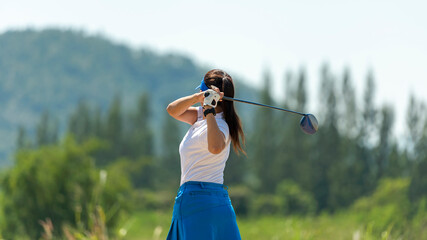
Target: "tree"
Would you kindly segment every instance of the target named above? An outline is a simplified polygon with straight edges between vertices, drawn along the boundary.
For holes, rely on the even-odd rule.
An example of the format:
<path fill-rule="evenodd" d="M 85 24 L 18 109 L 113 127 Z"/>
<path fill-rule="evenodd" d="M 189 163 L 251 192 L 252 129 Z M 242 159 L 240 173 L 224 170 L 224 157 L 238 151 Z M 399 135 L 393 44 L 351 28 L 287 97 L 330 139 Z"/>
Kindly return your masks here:
<path fill-rule="evenodd" d="M 296 97 L 297 103 L 296 101 L 296 106 L 299 111 L 303 111 L 306 109 L 307 99 L 308 101 L 307 97 L 306 82 L 307 82 L 306 77 L 306 70 L 303 68 L 301 68 L 300 71 L 298 78 L 298 85 L 296 93 Z"/>
<path fill-rule="evenodd" d="M 379 143 L 377 147 L 376 165 L 376 176 L 377 180 L 381 179 L 386 171 L 386 169 L 389 165 L 389 159 L 393 145 L 392 140 L 392 130 L 394 119 L 394 112 L 391 106 L 384 106 L 381 110 L 381 124 L 379 128 L 380 129 L 379 133 L 380 135 L 379 139 Z"/>
<path fill-rule="evenodd" d="M 137 108 L 135 112 L 130 115 L 126 130 L 126 137 L 124 140 L 125 144 L 123 146 L 125 150 L 123 152 L 123 156 L 126 156 L 132 159 L 135 159 L 142 156 L 150 156 L 154 155 L 154 138 L 153 133 L 151 129 L 150 122 L 150 118 L 151 114 L 150 109 L 150 98 L 148 94 L 142 94 L 138 100 L 137 104 Z"/>
<path fill-rule="evenodd" d="M 176 188 L 179 187 L 181 170 L 180 166 L 179 145 L 181 137 L 180 131 L 180 127 L 177 120 L 169 116 L 165 116 L 162 129 L 162 145 L 161 143 L 162 148 L 160 160 L 160 166 L 158 166 L 161 176 L 162 181 L 164 185 L 169 186 Z"/>
<path fill-rule="evenodd" d="M 409 189 L 409 197 L 411 201 L 412 202 L 416 202 L 422 198 L 427 196 L 427 177 L 425 173 L 427 170 L 427 158 L 423 158 L 418 162 L 414 164 L 414 168 Z"/>
<path fill-rule="evenodd" d="M 375 161 L 374 155 L 372 151 L 374 147 L 375 141 L 379 141 L 375 137 L 378 136 L 377 121 L 377 110 L 374 103 L 375 93 L 375 84 L 372 70 L 369 71 L 366 78 L 366 84 L 363 99 L 362 117 L 359 130 L 359 135 L 357 136 L 356 163 L 354 167 L 354 172 L 358 185 L 357 189 L 360 190 L 359 196 L 369 193 L 375 188 L 376 180 L 374 171 Z"/>
<path fill-rule="evenodd" d="M 285 94 L 285 98 L 284 105 L 287 106 L 293 106 L 297 105 L 295 103 L 296 96 L 295 98 L 295 86 L 294 77 L 292 71 L 288 70 L 286 72 L 284 80 L 285 84 L 285 91 L 284 89 Z"/>
<path fill-rule="evenodd" d="M 374 102 L 375 94 L 375 85 L 374 78 L 372 70 L 367 73 L 365 90 L 363 100 L 364 98 L 364 102 L 362 114 L 362 120 L 361 127 L 359 131 L 360 133 L 359 137 L 362 145 L 366 147 L 371 147 L 373 144 L 375 133 L 377 124 L 376 123 L 377 110 L 376 110 Z"/>
<path fill-rule="evenodd" d="M 119 213 L 124 207 L 129 196 L 129 184 L 126 184 L 127 179 L 123 176 L 101 181 L 99 176 L 100 172 L 96 169 L 90 153 L 100 145 L 96 142 L 88 142 L 78 146 L 72 138 L 67 138 L 63 145 L 51 145 L 32 150 L 21 151 L 17 153 L 14 166 L 1 181 L 1 188 L 8 197 L 4 199 L 3 210 L 7 217 L 0 226 L 3 237 L 10 239 L 37 239 L 41 238 L 42 228 L 39 221 L 52 220 L 56 237 L 60 235 L 62 227 L 68 225 L 75 228 L 89 229 L 94 222 L 93 216 L 97 208 L 102 208 L 111 217 L 105 220 L 108 227 L 114 228 Z M 110 208 L 119 206 L 118 211 L 109 212 Z"/>
<path fill-rule="evenodd" d="M 22 149 L 26 149 L 30 147 L 31 145 L 30 139 L 28 138 L 26 130 L 23 126 L 19 126 L 18 130 L 18 134 L 16 146 L 16 150 L 18 151 Z"/>
<path fill-rule="evenodd" d="M 248 151 L 249 156 L 251 156 L 251 161 L 255 174 L 258 179 L 259 183 L 258 187 L 263 191 L 270 192 L 274 192 L 277 181 L 277 177 L 280 171 L 274 164 L 275 151 L 276 147 L 275 135 L 274 122 L 275 122 L 273 113 L 270 109 L 264 108 L 258 108 L 254 120 L 256 129 L 250 139 Z M 264 87 L 261 92 L 260 101 L 268 105 L 272 105 L 273 101 L 270 92 L 270 85 L 271 79 L 269 73 L 265 73 L 264 80 Z"/>
<path fill-rule="evenodd" d="M 422 130 L 424 126 L 426 117 L 425 105 L 416 99 L 416 98 L 412 93 L 409 100 L 409 104 L 407 110 L 406 119 L 406 123 L 408 131 L 408 142 L 406 147 L 410 157 L 411 161 L 416 161 L 420 157 L 420 153 L 422 153 L 423 148 L 419 148 L 421 139 L 422 139 L 424 134 Z"/>
<path fill-rule="evenodd" d="M 58 142 L 58 130 L 59 132 L 58 126 L 58 122 L 51 119 L 51 117 L 48 111 L 44 111 L 36 128 L 36 144 L 37 146 L 41 146 L 55 144 Z"/>
<path fill-rule="evenodd" d="M 410 131 L 412 142 L 411 141 L 412 147 L 410 154 L 413 166 L 411 173 L 412 178 L 411 179 L 409 190 L 409 197 L 412 202 L 416 202 L 423 198 L 423 197 L 427 197 L 427 175 L 425 174 L 427 170 L 427 113 L 423 104 L 419 103 L 417 104 L 415 99 L 412 97 L 410 105 L 419 107 L 414 109 L 408 110 L 411 111 L 408 118 L 408 127 Z"/>
<path fill-rule="evenodd" d="M 336 91 L 334 82 L 334 78 L 330 72 L 328 65 L 324 65 L 321 70 L 321 77 L 320 102 L 322 105 L 320 106 L 321 118 L 326 120 L 320 124 L 321 130 L 317 134 L 316 148 L 313 154 L 313 159 L 312 164 L 313 168 L 312 177 L 312 184 L 311 189 L 318 204 L 319 210 L 328 209 L 333 209 L 341 204 L 340 195 L 341 183 L 340 181 L 343 177 L 343 164 L 339 150 L 340 148 L 340 138 L 337 127 L 338 116 L 337 107 Z"/>
<path fill-rule="evenodd" d="M 103 154 L 96 160 L 98 160 L 97 164 L 102 165 L 106 165 L 112 161 L 118 158 L 122 154 L 124 146 L 123 135 L 123 117 L 121 107 L 121 99 L 117 94 L 111 104 L 108 113 L 105 125 L 103 130 L 102 137 L 104 139 L 110 144 L 109 151 L 107 151 Z"/>
<path fill-rule="evenodd" d="M 339 207 L 344 207 L 350 205 L 354 200 L 360 196 L 363 187 L 360 182 L 360 175 L 363 170 L 363 164 L 357 156 L 357 152 L 359 148 L 357 142 L 357 138 L 359 134 L 359 130 L 358 126 L 360 118 L 360 112 L 357 107 L 355 90 L 349 68 L 345 67 L 340 86 L 340 91 L 337 91 L 337 105 L 339 112 L 339 120 L 337 124 L 339 130 L 340 138 L 339 150 L 342 154 L 340 159 L 338 160 L 341 166 L 340 178 L 337 180 L 340 181 L 338 194 L 339 202 Z"/>
<path fill-rule="evenodd" d="M 385 170 L 384 177 L 395 178 L 402 177 L 406 177 L 408 176 L 411 169 L 408 163 L 406 154 L 402 153 L 399 149 L 398 145 L 396 142 L 392 142 L 390 148 L 390 152 L 388 164 L 387 168 Z"/>
<path fill-rule="evenodd" d="M 95 130 L 93 125 L 94 125 L 92 118 L 91 110 L 88 105 L 86 101 L 81 100 L 78 104 L 77 108 L 74 113 L 72 113 L 69 119 L 68 130 L 68 132 L 72 133 L 75 137 L 76 141 L 81 142 L 88 139 L 89 137 L 94 135 Z"/>
<path fill-rule="evenodd" d="M 310 189 L 311 167 L 311 153 L 306 149 L 310 149 L 312 143 L 309 136 L 305 135 L 298 126 L 298 122 L 299 118 L 293 115 L 288 114 L 278 113 L 281 116 L 277 118 L 276 124 L 281 128 L 276 130 L 279 146 L 277 151 L 275 168 L 281 169 L 281 173 L 278 177 L 277 181 L 281 181 L 283 179 L 290 179 L 306 189 Z M 305 68 L 301 68 L 296 78 L 292 78 L 293 74 L 288 71 L 285 81 L 287 95 L 284 108 L 291 108 L 301 112 L 306 112 L 307 98 L 308 95 L 306 87 L 307 83 Z M 294 99 L 290 99 L 290 95 L 294 97 Z M 288 106 L 286 103 L 293 104 Z"/>
<path fill-rule="evenodd" d="M 295 164 L 295 168 L 291 171 L 294 171 L 294 180 L 305 189 L 309 188 L 310 176 L 311 170 L 311 153 L 306 149 L 311 149 L 312 143 L 311 138 L 307 135 L 306 135 L 299 129 L 298 124 L 293 123 L 295 120 L 291 121 L 289 118 L 288 122 L 293 124 L 290 127 L 291 131 L 288 140 L 290 143 L 290 148 L 292 152 L 291 156 L 293 156 L 292 160 Z M 306 71 L 304 68 L 301 68 L 298 78 L 296 93 L 296 109 L 301 112 L 307 112 L 307 100 L 308 102 Z M 299 119 L 294 117 L 292 115 L 293 119 Z"/>
<path fill-rule="evenodd" d="M 354 138 L 357 134 L 358 130 L 357 128 L 358 118 L 357 120 L 358 115 L 356 101 L 355 93 L 355 89 L 353 85 L 349 68 L 345 68 L 343 78 L 340 98 L 342 99 L 342 114 L 340 118 L 340 132 L 346 136 L 350 138 Z"/>

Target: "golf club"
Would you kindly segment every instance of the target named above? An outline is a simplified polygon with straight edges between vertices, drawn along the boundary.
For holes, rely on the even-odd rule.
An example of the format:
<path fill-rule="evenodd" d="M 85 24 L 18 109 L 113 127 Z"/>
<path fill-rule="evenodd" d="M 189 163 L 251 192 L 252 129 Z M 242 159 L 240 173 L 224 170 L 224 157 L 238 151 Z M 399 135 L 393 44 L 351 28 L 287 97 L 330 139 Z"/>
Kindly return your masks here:
<path fill-rule="evenodd" d="M 314 115 L 295 111 L 281 108 L 267 105 L 253 102 L 234 98 L 224 96 L 222 99 L 224 100 L 231 101 L 240 102 L 254 105 L 258 106 L 265 107 L 286 112 L 296 114 L 303 116 L 300 121 L 300 126 L 303 132 L 311 135 L 317 132 L 318 128 L 318 122 Z"/>

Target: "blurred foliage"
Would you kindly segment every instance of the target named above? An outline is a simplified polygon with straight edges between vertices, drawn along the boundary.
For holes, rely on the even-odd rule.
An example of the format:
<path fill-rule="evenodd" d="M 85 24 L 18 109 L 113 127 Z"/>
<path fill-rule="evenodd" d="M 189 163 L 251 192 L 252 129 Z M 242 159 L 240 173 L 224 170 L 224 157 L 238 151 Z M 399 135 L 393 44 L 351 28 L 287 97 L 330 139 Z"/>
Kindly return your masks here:
<path fill-rule="evenodd" d="M 277 186 L 276 195 L 280 197 L 281 203 L 281 210 L 282 214 L 286 215 L 295 214 L 300 214 L 307 215 L 314 214 L 317 208 L 317 204 L 312 194 L 308 192 L 301 189 L 295 182 L 288 180 L 284 180 Z"/>
<path fill-rule="evenodd" d="M 175 198 L 174 193 L 175 192 L 167 191 L 155 191 L 148 189 L 136 189 L 133 194 L 134 208 L 138 210 L 149 210 L 147 209 L 166 210 L 171 209 L 173 206 L 173 201 L 170 200 Z"/>
<path fill-rule="evenodd" d="M 379 184 L 376 191 L 370 196 L 361 198 L 356 201 L 352 207 L 353 211 L 357 212 L 360 217 L 360 222 L 369 223 L 370 230 L 378 235 L 385 229 L 392 229 L 395 234 L 402 234 L 404 230 L 408 227 L 408 222 L 410 218 L 411 207 L 407 193 L 409 184 L 409 179 L 383 179 Z"/>
<path fill-rule="evenodd" d="M 245 217 L 249 215 L 253 210 L 253 198 L 255 195 L 249 187 L 244 185 L 235 185 L 231 187 L 230 186 L 229 196 L 232 202 L 234 210 L 237 215 Z"/>
<path fill-rule="evenodd" d="M 54 29 L 11 31 L 0 33 L 0 110 L 0 166 L 9 164 L 8 155 L 11 160 L 17 137 L 16 130 L 20 125 L 29 130 L 26 136 L 33 136 L 37 134 L 34 128 L 42 112 L 49 112 L 51 128 L 58 130 L 58 140 L 66 131 L 69 115 L 74 111 L 76 105 L 84 101 L 86 106 L 81 106 L 77 112 L 83 114 L 75 116 L 70 122 L 71 126 L 77 117 L 87 118 L 88 106 L 92 106 L 96 116 L 105 113 L 115 100 L 114 96 L 118 97 L 123 111 L 131 110 L 144 92 L 149 94 L 150 122 L 156 129 L 161 127 L 161 123 L 164 117 L 164 109 L 169 102 L 184 95 L 192 93 L 206 70 L 187 56 L 176 53 L 161 54 L 146 48 L 137 49 L 112 41 L 101 35 L 91 35 L 82 31 Z M 233 74 L 238 89 L 237 93 L 253 99 L 256 97 L 255 91 L 242 83 L 237 75 Z M 97 128 L 85 129 L 91 125 L 72 126 L 80 132 L 88 130 L 98 133 Z M 85 123 L 99 126 L 96 118 Z M 134 114 L 132 121 L 139 121 L 138 117 L 143 115 Z M 242 111 L 243 115 L 249 116 L 248 111 Z M 251 109 L 245 105 L 238 108 Z"/>
<path fill-rule="evenodd" d="M 312 194 L 301 189 L 299 185 L 290 180 L 285 180 L 277 185 L 277 188 L 274 194 L 258 194 L 246 186 L 242 185 L 235 185 L 230 188 L 230 198 L 233 204 L 236 214 L 243 217 L 252 216 L 257 216 L 265 214 L 286 216 L 291 215 L 313 215 L 316 211 L 316 202 Z"/>
<path fill-rule="evenodd" d="M 258 194 L 260 195 L 256 195 L 251 203 L 251 211 L 252 215 L 276 215 L 280 212 L 281 208 L 282 200 L 280 197 L 273 194 Z"/>
<path fill-rule="evenodd" d="M 42 228 L 40 221 L 52 221 L 54 234 L 58 236 L 62 234 L 62 227 L 66 225 L 83 230 L 89 228 L 95 224 L 93 214 L 97 214 L 98 208 L 104 209 L 105 225 L 112 229 L 117 225 L 117 221 L 124 210 L 129 209 L 127 201 L 131 188 L 126 174 L 116 174 L 112 171 L 98 170 L 90 153 L 97 148 L 97 144 L 92 141 L 80 145 L 75 142 L 72 137 L 68 137 L 61 145 L 47 145 L 35 150 L 22 150 L 17 153 L 15 165 L 2 179 L 2 190 L 5 197 L 2 205 L 3 214 L 8 217 L 2 219 L 1 235 L 7 239 L 25 238 L 36 239 L 41 237 Z"/>
<path fill-rule="evenodd" d="M 0 54 L 0 106 L 3 110 L 0 116 L 0 131 L 16 131 L 16 150 L 14 166 L 1 172 L 0 201 L 0 235 L 6 238 L 72 237 L 79 239 L 124 236 L 131 223 L 125 220 L 126 213 L 132 210 L 169 211 L 173 205 L 173 197 L 179 185 L 180 165 L 178 147 L 187 125 L 179 123 L 167 115 L 164 109 L 169 102 L 179 97 L 193 93 L 195 84 L 204 72 L 188 58 L 172 54 L 159 55 L 147 50 L 133 50 L 125 46 L 112 43 L 100 36 L 89 36 L 81 32 L 53 30 L 36 31 L 8 31 L 0 36 L 0 46 L 7 46 Z M 306 135 L 298 128 L 299 118 L 282 112 L 236 104 L 242 119 L 247 140 L 246 148 L 247 156 L 231 153 L 225 170 L 224 183 L 230 186 L 229 193 L 239 219 L 243 218 L 243 232 L 254 239 L 261 239 L 264 233 L 271 232 L 271 238 L 289 236 L 295 239 L 336 239 L 348 238 L 365 239 L 402 239 L 426 238 L 427 160 L 427 110 L 424 103 L 412 95 L 409 101 L 405 141 L 398 141 L 394 136 L 395 111 L 391 105 L 377 105 L 374 100 L 376 88 L 374 70 L 368 70 L 362 99 L 358 99 L 349 67 L 341 74 L 334 73 L 327 63 L 321 67 L 317 110 L 313 112 L 319 121 L 319 131 L 314 135 Z M 288 70 L 285 76 L 285 99 L 277 103 L 271 95 L 272 79 L 267 71 L 263 77 L 264 86 L 258 93 L 236 81 L 237 97 L 308 113 L 311 94 L 306 90 L 310 83 L 305 68 L 296 71 Z M 149 237 L 164 235 L 167 227 L 150 229 Z M 286 231 L 274 234 L 274 228 L 282 228 Z M 251 229 L 247 226 L 255 222 L 260 225 Z M 335 225 L 343 229 L 323 229 Z M 315 230 L 305 231 L 312 224 Z"/>
<path fill-rule="evenodd" d="M 132 49 L 119 43 L 114 43 L 102 36 L 91 36 L 83 32 L 67 30 L 47 29 L 42 31 L 29 30 L 21 31 L 8 31 L 0 34 L 0 107 L 2 111 L 0 115 L 0 131 L 4 132 L 0 137 L 0 165 L 6 164 L 7 155 L 12 153 L 16 136 L 16 130 L 20 125 L 32 129 L 39 117 L 44 111 L 48 110 L 52 119 L 61 134 L 65 132 L 66 120 L 79 101 L 85 100 L 104 112 L 114 99 L 110 96 L 119 95 L 123 96 L 122 102 L 127 110 L 130 104 L 137 100 L 141 92 L 150 92 L 150 99 L 155 107 L 152 113 L 156 119 L 161 119 L 165 104 L 175 98 L 180 97 L 182 93 L 189 93 L 194 91 L 194 87 L 202 76 L 203 70 L 188 57 L 177 54 L 166 54 L 162 55 L 146 49 Z M 28 135 L 37 135 L 32 130 Z M 164 91 L 171 88 L 175 91 Z"/>

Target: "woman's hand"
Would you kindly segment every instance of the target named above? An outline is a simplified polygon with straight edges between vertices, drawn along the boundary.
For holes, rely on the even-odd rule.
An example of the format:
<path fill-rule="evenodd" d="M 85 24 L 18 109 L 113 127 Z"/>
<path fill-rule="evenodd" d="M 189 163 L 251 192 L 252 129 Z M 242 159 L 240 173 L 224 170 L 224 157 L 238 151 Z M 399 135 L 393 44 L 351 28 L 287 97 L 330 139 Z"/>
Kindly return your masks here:
<path fill-rule="evenodd" d="M 221 101 L 224 95 L 224 94 L 222 91 L 221 93 L 218 87 L 217 89 L 217 87 L 212 85 L 211 88 L 212 89 L 218 93 L 219 93 L 220 97 L 220 100 L 218 101 Z"/>
<path fill-rule="evenodd" d="M 203 102 L 204 100 L 204 92 L 201 92 L 193 94 L 194 99 L 195 97 L 195 102 Z"/>

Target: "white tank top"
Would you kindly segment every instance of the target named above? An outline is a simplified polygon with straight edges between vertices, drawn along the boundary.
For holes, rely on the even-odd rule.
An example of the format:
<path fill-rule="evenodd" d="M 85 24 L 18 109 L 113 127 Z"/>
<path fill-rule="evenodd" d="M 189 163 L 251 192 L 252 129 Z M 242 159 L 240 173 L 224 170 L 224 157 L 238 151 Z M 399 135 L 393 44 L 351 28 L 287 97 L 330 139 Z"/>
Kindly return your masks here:
<path fill-rule="evenodd" d="M 217 113 L 215 117 L 218 126 L 225 136 L 226 142 L 226 146 L 220 154 L 211 154 L 208 149 L 207 136 L 207 121 L 203 117 L 202 107 L 198 107 L 198 120 L 190 127 L 180 144 L 179 149 L 181 165 L 181 185 L 186 182 L 191 181 L 197 181 L 218 183 L 223 185 L 223 176 L 225 165 L 229 155 L 230 149 L 230 135 L 228 126 L 223 116 L 223 113 Z"/>

